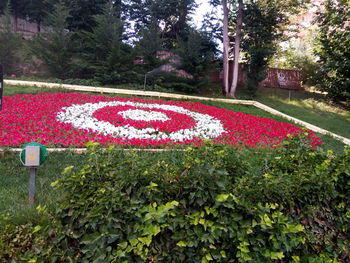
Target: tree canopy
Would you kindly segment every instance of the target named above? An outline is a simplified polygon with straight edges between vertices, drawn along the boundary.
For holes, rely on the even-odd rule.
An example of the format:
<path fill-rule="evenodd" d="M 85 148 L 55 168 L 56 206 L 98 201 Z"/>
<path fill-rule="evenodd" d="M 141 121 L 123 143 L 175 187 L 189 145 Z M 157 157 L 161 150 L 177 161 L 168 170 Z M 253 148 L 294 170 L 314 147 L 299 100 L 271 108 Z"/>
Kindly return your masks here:
<path fill-rule="evenodd" d="M 218 52 L 217 43 L 226 38 L 228 56 L 244 63 L 248 79 L 247 86 L 253 95 L 259 83 L 265 76 L 265 71 L 284 36 L 289 20 L 289 15 L 298 13 L 311 0 L 227 0 L 227 30 L 223 34 L 222 18 L 218 18 L 209 11 L 201 29 L 195 28 L 191 21 L 191 15 L 196 9 L 196 0 L 41 0 L 9 0 L 12 14 L 15 18 L 21 18 L 38 23 L 38 29 L 43 25 L 47 28 L 33 41 L 32 50 L 43 63 L 53 76 L 64 78 L 97 78 L 104 83 L 115 83 L 126 82 L 127 76 L 132 76 L 132 81 L 142 82 L 142 75 L 168 62 L 159 60 L 157 53 L 164 50 L 182 57 L 182 63 L 176 65 L 177 70 L 185 70 L 198 81 L 207 73 L 211 64 Z M 349 89 L 349 23 L 349 4 L 347 0 L 326 1 L 325 10 L 317 16 L 320 27 L 319 45 L 317 51 L 323 79 L 320 88 L 328 92 L 333 98 L 348 99 Z M 215 7 L 221 6 L 224 1 L 218 0 L 207 0 Z M 234 64 L 236 73 L 228 72 L 237 82 L 237 63 Z M 6 4 L 4 0 L 0 4 L 0 12 L 4 13 Z M 62 7 L 59 16 L 57 5 Z M 234 95 L 235 85 L 230 95 Z"/>
<path fill-rule="evenodd" d="M 319 14 L 317 21 L 318 21 L 320 30 L 319 39 L 319 47 L 316 53 L 318 55 L 321 68 L 322 81 L 319 86 L 321 90 L 326 91 L 331 98 L 338 100 L 345 100 L 350 101 L 350 26 L 349 22 L 350 16 L 350 3 L 346 0 L 327 0 L 325 3 L 325 10 Z"/>

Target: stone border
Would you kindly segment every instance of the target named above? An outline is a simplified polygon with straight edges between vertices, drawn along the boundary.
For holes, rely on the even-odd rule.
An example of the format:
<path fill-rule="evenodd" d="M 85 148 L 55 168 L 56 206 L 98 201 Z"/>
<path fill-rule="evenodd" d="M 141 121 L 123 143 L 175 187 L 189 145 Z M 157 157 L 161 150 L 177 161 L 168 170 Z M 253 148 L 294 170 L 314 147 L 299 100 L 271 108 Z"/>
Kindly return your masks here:
<path fill-rule="evenodd" d="M 347 145 L 350 145 L 350 139 L 344 137 L 331 132 L 306 122 L 290 116 L 265 105 L 259 102 L 255 101 L 245 100 L 225 99 L 194 96 L 175 94 L 160 92 L 146 91 L 138 90 L 118 89 L 75 85 L 63 84 L 28 81 L 8 80 L 4 80 L 4 83 L 9 85 L 24 86 L 42 87 L 51 88 L 61 88 L 69 90 L 103 93 L 120 94 L 143 96 L 156 97 L 161 98 L 184 99 L 222 102 L 232 104 L 238 104 L 254 106 L 265 111 L 270 113 L 274 115 L 282 117 L 295 123 L 303 126 L 310 130 L 321 134 L 328 135 L 342 142 Z M 57 149 L 53 148 L 48 151 L 59 151 L 70 150 L 68 149 Z M 75 151 L 82 151 L 85 149 L 69 149 Z M 13 149 L 15 152 L 21 149 Z"/>

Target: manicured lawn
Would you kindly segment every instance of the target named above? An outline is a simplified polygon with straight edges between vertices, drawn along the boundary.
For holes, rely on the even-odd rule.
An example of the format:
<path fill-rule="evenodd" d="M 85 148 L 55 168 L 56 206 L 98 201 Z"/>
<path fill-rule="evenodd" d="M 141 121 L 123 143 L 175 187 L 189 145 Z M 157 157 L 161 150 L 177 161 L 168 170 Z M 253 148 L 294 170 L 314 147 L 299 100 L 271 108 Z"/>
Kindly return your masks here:
<path fill-rule="evenodd" d="M 9 213 L 16 218 L 23 220 L 35 214 L 35 207 L 38 205 L 55 206 L 59 199 L 57 192 L 53 190 L 50 184 L 61 176 L 62 169 L 71 165 L 79 167 L 84 164 L 85 155 L 73 154 L 70 152 L 65 152 L 63 153 L 50 153 L 45 163 L 37 171 L 36 185 L 37 189 L 37 201 L 34 207 L 30 207 L 28 203 L 28 190 L 29 170 L 21 165 L 18 154 L 12 153 L 5 153 L 5 156 L 0 157 L 0 216 L 3 216 Z"/>
<path fill-rule="evenodd" d="M 344 110 L 334 106 L 325 103 L 321 94 L 299 91 L 292 91 L 291 100 L 288 99 L 288 91 L 283 90 L 273 91 L 265 89 L 259 92 L 258 95 L 257 100 L 284 113 L 300 119 L 345 137 L 350 138 L 350 111 Z"/>

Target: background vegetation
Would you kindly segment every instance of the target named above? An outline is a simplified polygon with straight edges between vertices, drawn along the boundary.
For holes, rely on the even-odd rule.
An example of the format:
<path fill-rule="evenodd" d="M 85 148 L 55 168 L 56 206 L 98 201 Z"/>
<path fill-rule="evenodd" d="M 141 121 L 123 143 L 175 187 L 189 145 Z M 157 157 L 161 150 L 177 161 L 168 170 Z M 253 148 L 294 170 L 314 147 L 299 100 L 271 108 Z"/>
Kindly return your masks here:
<path fill-rule="evenodd" d="M 46 77 L 78 79 L 92 79 L 101 84 L 125 84 L 130 83 L 142 85 L 148 72 L 148 85 L 183 92 L 197 92 L 208 85 L 208 76 L 211 71 L 217 71 L 221 63 L 214 63 L 221 55 L 217 44 L 222 40 L 221 19 L 214 15 L 209 10 L 201 28 L 196 28 L 191 21 L 190 14 L 196 11 L 196 4 L 194 0 L 169 1 L 160 0 L 144 1 L 133 0 L 113 1 L 104 0 L 94 1 L 38 0 L 24 1 L 10 0 L 8 5 L 3 1 L 0 6 L 0 10 L 3 14 L 0 32 L 0 61 L 5 65 L 6 74 L 19 74 L 24 67 L 18 67 L 31 58 L 35 69 L 47 73 Z M 243 1 L 243 16 L 241 58 L 244 63 L 248 78 L 247 86 L 252 94 L 256 94 L 258 84 L 265 76 L 265 69 L 270 64 L 282 67 L 302 69 L 304 84 L 324 91 L 334 100 L 347 103 L 349 88 L 349 34 L 347 19 L 350 8 L 346 0 L 325 0 L 325 5 L 316 16 L 317 25 L 304 32 L 303 43 L 307 46 L 292 46 L 280 52 L 281 44 L 293 36 L 293 22 L 300 12 L 310 12 L 312 6 L 308 0 L 288 1 L 248 1 Z M 15 35 L 9 33 L 9 14 L 16 17 L 36 22 L 42 32 L 30 40 L 21 40 Z M 237 0 L 228 1 L 229 10 L 230 36 L 233 41 L 236 26 Z M 193 77 L 185 78 L 177 74 L 168 74 L 156 68 L 167 63 L 178 70 L 184 70 Z M 179 58 L 181 62 L 176 62 L 171 58 L 163 59 L 159 54 L 165 51 L 170 52 Z M 211 0 L 212 7 L 221 5 L 221 1 Z"/>

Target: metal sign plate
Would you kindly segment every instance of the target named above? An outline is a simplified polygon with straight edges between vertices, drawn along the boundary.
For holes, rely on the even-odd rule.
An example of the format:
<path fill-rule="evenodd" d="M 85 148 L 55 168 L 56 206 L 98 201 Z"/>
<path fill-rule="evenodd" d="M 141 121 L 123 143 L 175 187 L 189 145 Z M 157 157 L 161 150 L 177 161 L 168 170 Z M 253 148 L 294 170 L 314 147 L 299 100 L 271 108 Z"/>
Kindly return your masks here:
<path fill-rule="evenodd" d="M 40 165 L 40 146 L 27 146 L 26 148 L 25 161 L 25 163 L 24 161 L 25 166 L 34 167 L 36 167 Z"/>
<path fill-rule="evenodd" d="M 47 150 L 44 145 L 37 143 L 29 143 L 23 147 L 21 152 L 20 153 L 20 159 L 23 165 L 33 167 L 41 165 L 45 162 L 47 155 Z M 33 160 L 33 156 L 29 157 L 28 155 L 28 151 L 27 149 L 32 146 L 34 146 L 39 148 L 39 158 L 38 156 L 39 161 L 39 165 L 28 165 L 26 164 L 27 160 Z M 37 163 L 36 160 L 35 163 Z M 36 152 L 35 154 L 37 154 Z"/>

